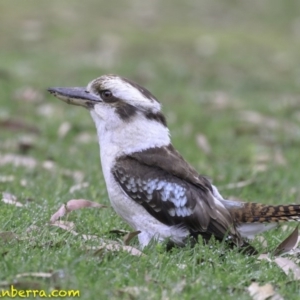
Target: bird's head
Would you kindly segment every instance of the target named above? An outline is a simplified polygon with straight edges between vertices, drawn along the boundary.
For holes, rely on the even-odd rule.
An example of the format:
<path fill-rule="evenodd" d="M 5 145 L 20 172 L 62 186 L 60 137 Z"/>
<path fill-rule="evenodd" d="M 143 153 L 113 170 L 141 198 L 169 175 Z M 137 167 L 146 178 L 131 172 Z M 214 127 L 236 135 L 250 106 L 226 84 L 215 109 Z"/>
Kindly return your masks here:
<path fill-rule="evenodd" d="M 166 121 L 161 111 L 161 106 L 157 99 L 146 89 L 128 79 L 115 75 L 104 75 L 93 80 L 85 87 L 61 87 L 49 88 L 48 91 L 59 99 L 71 104 L 85 107 L 90 110 L 94 110 L 100 119 L 107 122 L 116 122 L 118 118 L 123 122 L 129 122 L 138 117 L 143 117 L 150 120 L 151 119 L 166 125 Z"/>
<path fill-rule="evenodd" d="M 169 131 L 167 127 L 165 118 L 161 111 L 161 106 L 157 99 L 146 89 L 135 83 L 129 80 L 116 75 L 105 75 L 93 80 L 85 87 L 63 87 L 49 88 L 48 91 L 59 99 L 71 104 L 85 107 L 89 110 L 97 129 L 101 148 L 111 149 L 113 143 L 120 153 L 128 153 L 154 147 L 167 146 L 170 142 Z"/>

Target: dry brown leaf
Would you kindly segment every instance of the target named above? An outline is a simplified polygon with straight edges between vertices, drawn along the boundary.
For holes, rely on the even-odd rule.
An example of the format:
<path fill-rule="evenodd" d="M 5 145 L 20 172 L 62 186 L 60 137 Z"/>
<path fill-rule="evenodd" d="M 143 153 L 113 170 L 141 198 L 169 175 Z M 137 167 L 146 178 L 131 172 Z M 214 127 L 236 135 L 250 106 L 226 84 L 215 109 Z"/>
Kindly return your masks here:
<path fill-rule="evenodd" d="M 84 173 L 78 170 L 60 169 L 62 170 L 60 170 L 63 175 L 68 177 L 72 177 L 75 183 L 79 183 L 78 184 L 82 182 L 84 178 Z"/>
<path fill-rule="evenodd" d="M 35 88 L 28 86 L 20 89 L 15 92 L 14 97 L 17 100 L 24 102 L 24 101 L 35 104 L 42 102 L 43 98 L 43 94 Z"/>
<path fill-rule="evenodd" d="M 128 286 L 124 288 L 117 291 L 121 294 L 129 294 L 129 299 L 135 299 L 141 295 L 141 294 L 146 295 L 144 294 L 149 292 L 149 291 L 147 287 L 139 286 Z"/>
<path fill-rule="evenodd" d="M 290 230 L 290 226 L 286 224 L 280 226 L 280 230 L 283 232 L 289 231 Z"/>
<path fill-rule="evenodd" d="M 47 160 L 42 163 L 42 167 L 47 170 L 50 171 L 56 170 L 57 167 L 56 166 L 55 162 L 54 162 L 51 160 Z"/>
<path fill-rule="evenodd" d="M 267 171 L 268 167 L 268 165 L 266 164 L 261 164 L 263 163 L 258 164 L 258 163 L 254 165 L 252 169 L 253 173 L 258 173 Z"/>
<path fill-rule="evenodd" d="M 60 172 L 65 176 L 73 178 L 74 182 L 79 184 L 80 183 L 83 181 L 84 177 L 84 173 L 78 170 L 61 169 L 57 167 L 57 165 L 51 160 L 47 160 L 42 163 L 42 167 L 48 171 L 54 172 L 52 171 Z"/>
<path fill-rule="evenodd" d="M 88 187 L 89 185 L 89 183 L 88 182 L 85 182 L 77 184 L 73 186 L 69 189 L 70 194 L 71 193 L 75 193 L 74 192 Z"/>
<path fill-rule="evenodd" d="M 299 280 L 300 278 L 300 267 L 295 263 L 291 260 L 284 257 L 276 257 L 276 258 L 272 260 L 269 256 L 268 254 L 261 254 L 260 256 L 259 254 L 258 260 L 266 260 L 270 262 L 275 262 L 284 272 L 287 276 L 290 272 L 293 274 L 295 280 Z"/>
<path fill-rule="evenodd" d="M 142 232 L 140 231 L 135 231 L 127 233 L 123 238 L 123 241 L 125 245 L 129 245 L 130 241 L 136 236 L 140 233 Z"/>
<path fill-rule="evenodd" d="M 278 120 L 278 119 L 267 116 L 265 116 L 260 113 L 256 111 L 241 111 L 240 114 L 240 119 L 244 122 L 248 122 L 261 127 L 259 128 L 266 128 L 270 130 L 276 130 L 281 129 L 285 131 L 285 133 L 295 135 L 295 133 L 299 133 L 300 127 L 295 124 L 296 123 L 288 122 L 283 122 Z"/>
<path fill-rule="evenodd" d="M 116 251 L 124 251 L 129 253 L 134 256 L 144 256 L 144 254 L 139 250 L 133 247 L 125 245 L 115 244 L 116 243 L 110 244 L 105 243 L 99 247 L 93 247 L 92 250 L 96 250 L 95 254 L 104 250 L 115 252 Z"/>
<path fill-rule="evenodd" d="M 28 181 L 25 179 L 21 179 L 20 181 L 20 185 L 24 187 L 28 185 Z"/>
<path fill-rule="evenodd" d="M 272 262 L 272 261 L 268 254 L 260 254 L 257 259 L 260 260 L 266 260 L 270 262 Z"/>
<path fill-rule="evenodd" d="M 53 226 L 55 226 L 67 231 L 71 233 L 76 236 L 80 234 L 73 230 L 75 227 L 75 226 L 73 222 L 63 221 L 56 221 L 50 224 Z"/>
<path fill-rule="evenodd" d="M 59 210 L 52 215 L 50 219 L 50 223 L 53 223 L 54 222 L 65 215 L 65 214 L 69 213 L 68 212 L 66 208 L 66 206 L 64 203 L 59 209 Z"/>
<path fill-rule="evenodd" d="M 60 138 L 64 138 L 71 129 L 71 124 L 68 122 L 64 122 L 59 126 L 58 133 L 58 137 Z"/>
<path fill-rule="evenodd" d="M 187 280 L 183 279 L 179 281 L 173 286 L 172 290 L 172 294 L 176 295 L 180 295 L 178 294 L 182 293 L 183 290 L 186 286 L 186 281 Z"/>
<path fill-rule="evenodd" d="M 256 152 L 254 156 L 254 160 L 253 171 L 256 172 L 262 172 L 266 171 L 269 167 L 271 165 L 275 165 L 284 166 L 287 164 L 286 159 L 280 149 L 275 149 L 275 150 L 263 144 L 257 144 L 256 147 Z"/>
<path fill-rule="evenodd" d="M 53 105 L 48 103 L 47 104 L 43 104 L 38 106 L 36 111 L 39 115 L 44 117 L 47 118 L 53 117 L 55 115 L 56 111 Z"/>
<path fill-rule="evenodd" d="M 13 205 L 18 207 L 22 207 L 23 205 L 23 204 L 17 201 L 17 197 L 15 195 L 8 193 L 3 192 L 2 195 L 2 202 L 6 203 L 7 204 Z"/>
<path fill-rule="evenodd" d="M 30 225 L 26 230 L 26 234 L 27 233 L 35 231 L 40 230 L 41 227 L 38 226 L 34 224 Z"/>
<path fill-rule="evenodd" d="M 12 175 L 3 176 L 5 175 L 1 176 L 0 177 L 0 183 L 4 183 L 11 182 L 15 180 L 15 177 Z"/>
<path fill-rule="evenodd" d="M 106 208 L 107 206 L 100 204 L 99 203 L 84 199 L 71 199 L 73 200 L 69 200 L 66 204 L 61 206 L 60 209 L 51 216 L 50 221 L 52 223 L 59 219 L 59 218 L 64 216 L 66 214 L 74 210 L 76 210 L 89 207 L 98 208 Z"/>
<path fill-rule="evenodd" d="M 25 167 L 29 169 L 32 169 L 36 167 L 37 166 L 37 162 L 34 158 L 26 156 L 17 155 L 11 154 L 5 154 L 1 155 L 0 153 L 0 166 L 5 166 L 3 165 L 11 164 L 16 167 Z"/>
<path fill-rule="evenodd" d="M 272 285 L 268 283 L 268 284 L 261 286 L 259 286 L 259 284 L 255 282 L 254 282 L 248 287 L 248 291 L 253 300 L 263 300 L 267 299 L 274 300 L 283 300 L 283 299 L 279 294 L 275 293 L 274 289 Z"/>
<path fill-rule="evenodd" d="M 265 248 L 269 247 L 268 246 L 268 244 L 266 238 L 262 236 L 256 236 L 255 239 L 256 240 L 260 242 L 261 246 L 263 246 Z"/>
<path fill-rule="evenodd" d="M 287 161 L 282 152 L 280 149 L 276 149 L 275 153 L 273 155 L 274 163 L 278 165 L 284 166 L 287 165 Z"/>
<path fill-rule="evenodd" d="M 71 199 L 73 200 L 69 200 L 66 205 L 68 212 L 75 210 L 89 207 L 96 208 L 103 208 L 108 207 L 99 203 L 84 199 Z"/>
<path fill-rule="evenodd" d="M 186 269 L 187 265 L 185 264 L 176 264 L 177 267 L 182 270 Z"/>
<path fill-rule="evenodd" d="M 0 127 L 4 127 L 6 130 L 21 131 L 25 131 L 37 134 L 40 132 L 38 128 L 36 126 L 32 125 L 30 125 L 19 119 L 6 119 L 8 120 L 4 120 L 0 121 Z"/>
<path fill-rule="evenodd" d="M 99 240 L 99 237 L 95 235 L 87 235 L 83 234 L 82 237 L 84 240 Z M 100 241 L 102 240 L 101 238 Z"/>
<path fill-rule="evenodd" d="M 16 278 L 27 277 L 32 277 L 47 278 L 51 278 L 53 274 L 52 273 L 40 272 L 28 272 L 26 273 L 21 273 L 16 275 Z"/>
<path fill-rule="evenodd" d="M 274 261 L 285 273 L 287 275 L 291 272 L 293 275 L 295 280 L 299 280 L 300 278 L 300 268 L 297 264 L 290 260 L 284 257 L 278 257 L 274 259 Z"/>
<path fill-rule="evenodd" d="M 288 252 L 296 247 L 298 243 L 299 233 L 299 229 L 298 231 L 299 225 L 297 225 L 297 226 L 291 234 L 281 243 L 277 246 L 274 252 L 274 255 L 279 255 Z"/>
<path fill-rule="evenodd" d="M 18 239 L 18 235 L 10 231 L 3 231 L 5 232 L 0 232 L 0 239 L 4 242 L 8 242 L 15 239 Z"/>
<path fill-rule="evenodd" d="M 59 220 L 61 221 L 56 221 L 50 224 L 51 225 L 58 227 L 69 232 L 75 236 L 77 236 L 80 234 L 74 230 L 75 226 L 74 222 L 64 221 Z M 100 243 L 105 243 L 105 241 L 97 236 L 95 235 L 88 235 L 82 234 L 81 237 L 85 240 L 96 240 L 102 242 Z M 113 243 L 113 241 L 109 240 L 109 242 Z"/>
<path fill-rule="evenodd" d="M 211 147 L 208 141 L 206 136 L 203 134 L 197 134 L 196 137 L 196 141 L 199 148 L 206 154 L 212 153 L 211 152 Z"/>
<path fill-rule="evenodd" d="M 246 186 L 250 185 L 254 183 L 254 180 L 251 179 L 249 180 L 240 181 L 235 183 L 230 183 L 224 186 L 221 187 L 224 189 L 231 189 L 242 188 Z"/>

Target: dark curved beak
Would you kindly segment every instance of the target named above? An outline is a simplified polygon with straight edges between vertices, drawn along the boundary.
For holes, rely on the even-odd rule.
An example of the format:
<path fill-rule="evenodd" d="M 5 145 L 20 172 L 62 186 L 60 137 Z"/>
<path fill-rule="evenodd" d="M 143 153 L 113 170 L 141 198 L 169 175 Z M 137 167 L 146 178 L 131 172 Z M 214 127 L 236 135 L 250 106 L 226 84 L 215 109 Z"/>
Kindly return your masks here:
<path fill-rule="evenodd" d="M 71 104 L 81 106 L 88 108 L 93 108 L 95 104 L 101 102 L 101 98 L 97 96 L 88 92 L 85 87 L 55 87 L 53 88 L 48 88 L 48 91 L 53 95 L 59 99 L 69 104 Z"/>

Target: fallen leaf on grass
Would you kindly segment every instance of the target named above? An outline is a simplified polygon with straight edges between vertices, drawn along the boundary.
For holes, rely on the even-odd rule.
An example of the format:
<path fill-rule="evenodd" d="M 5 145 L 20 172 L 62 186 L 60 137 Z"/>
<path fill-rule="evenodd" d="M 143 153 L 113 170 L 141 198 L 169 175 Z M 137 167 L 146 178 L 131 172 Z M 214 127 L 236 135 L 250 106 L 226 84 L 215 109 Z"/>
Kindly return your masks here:
<path fill-rule="evenodd" d="M 15 195 L 8 193 L 3 192 L 2 195 L 2 202 L 6 203 L 7 204 L 14 205 L 18 207 L 22 207 L 23 205 L 23 204 L 17 201 L 17 197 Z"/>
<path fill-rule="evenodd" d="M 51 160 L 47 160 L 42 163 L 42 167 L 48 171 L 53 172 L 61 172 L 62 175 L 73 178 L 74 182 L 79 184 L 80 183 L 83 181 L 84 177 L 84 173 L 80 171 L 77 170 L 61 169 Z"/>
<path fill-rule="evenodd" d="M 140 233 L 142 232 L 140 231 L 135 231 L 127 233 L 123 238 L 123 241 L 125 245 L 129 245 L 129 242 L 136 236 Z"/>
<path fill-rule="evenodd" d="M 0 183 L 4 183 L 11 182 L 15 180 L 15 177 L 12 175 L 9 175 L 5 176 L 0 176 Z"/>
<path fill-rule="evenodd" d="M 32 169 L 36 167 L 37 166 L 37 162 L 34 158 L 26 156 L 10 154 L 0 154 L 0 166 L 5 166 L 3 165 L 11 164 L 16 167 L 25 167 L 29 169 Z"/>
<path fill-rule="evenodd" d="M 87 182 L 82 182 L 84 183 L 80 183 L 71 187 L 69 190 L 70 193 L 74 193 L 75 191 L 83 189 L 88 187 L 89 185 L 89 183 Z"/>
<path fill-rule="evenodd" d="M 48 272 L 47 273 L 45 272 L 26 272 L 28 273 L 24 273 L 18 274 L 17 273 L 16 278 L 27 277 L 32 277 L 47 278 L 51 278 L 53 274 Z"/>
<path fill-rule="evenodd" d="M 89 235 L 83 234 L 82 237 L 84 240 L 100 240 L 100 241 L 103 239 L 99 239 L 99 237 L 95 235 Z"/>
<path fill-rule="evenodd" d="M 283 166 L 287 165 L 287 161 L 283 154 L 281 150 L 277 149 L 273 155 L 274 162 L 275 164 Z"/>
<path fill-rule="evenodd" d="M 206 154 L 212 153 L 211 152 L 211 147 L 208 141 L 206 136 L 202 134 L 197 134 L 196 139 L 197 144 L 200 149 Z"/>
<path fill-rule="evenodd" d="M 172 290 L 172 294 L 177 295 L 181 293 L 182 293 L 182 292 L 186 286 L 186 281 L 187 280 L 183 279 L 179 281 L 173 286 Z"/>
<path fill-rule="evenodd" d="M 20 185 L 24 187 L 28 185 L 28 181 L 25 179 L 21 179 L 20 181 Z"/>
<path fill-rule="evenodd" d="M 15 277 L 17 280 L 17 278 L 28 277 L 42 278 L 47 279 L 51 279 L 52 282 L 57 282 L 66 276 L 65 272 L 62 270 L 55 270 L 57 271 L 47 272 L 29 272 L 17 274 Z"/>
<path fill-rule="evenodd" d="M 96 236 L 92 235 L 80 235 L 84 240 L 96 239 L 100 241 L 101 245 L 96 247 L 87 247 L 88 250 L 96 250 L 95 254 L 104 250 L 113 251 L 111 252 L 118 251 L 125 251 L 129 253 L 134 256 L 138 256 L 145 255 L 141 251 L 131 246 L 118 244 L 117 242 L 104 240 Z M 63 221 L 57 221 L 57 217 L 62 216 L 60 210 L 54 214 L 51 218 L 51 225 L 56 226 L 69 232 L 75 236 L 79 235 L 79 233 L 73 230 L 75 226 L 73 222 Z M 69 201 L 66 206 L 70 203 L 70 207 L 72 207 L 72 210 L 81 208 L 83 207 L 78 207 L 77 202 L 80 201 L 83 203 L 84 207 L 106 207 L 102 205 L 88 200 L 81 199 L 77 200 L 74 199 Z M 131 233 L 131 236 L 128 236 L 127 242 L 135 236 L 140 232 L 136 231 Z M 63 206 L 64 210 L 63 209 L 64 214 L 66 213 L 65 206 Z"/>
<path fill-rule="evenodd" d="M 0 240 L 1 240 L 6 243 L 7 242 L 11 241 L 12 240 L 18 239 L 18 235 L 10 231 L 3 231 L 5 232 L 0 232 Z"/>
<path fill-rule="evenodd" d="M 283 257 L 277 257 L 273 259 L 270 258 L 268 254 L 261 254 L 260 256 L 259 254 L 258 260 L 266 260 L 269 262 L 274 262 L 278 265 L 277 266 L 281 268 L 286 275 L 289 275 L 290 271 L 293 275 L 295 280 L 299 280 L 300 278 L 300 267 L 295 263 L 291 260 L 287 258 Z"/>
<path fill-rule="evenodd" d="M 60 209 L 51 216 L 50 221 L 52 223 L 54 222 L 68 213 L 74 210 L 76 210 L 88 207 L 99 208 L 106 208 L 107 206 L 100 204 L 99 203 L 84 199 L 73 199 L 71 200 L 70 200 L 65 204 L 60 207 Z"/>
<path fill-rule="evenodd" d="M 268 247 L 268 243 L 265 237 L 261 236 L 256 236 L 255 239 L 256 240 L 260 243 L 262 247 L 266 248 Z"/>
<path fill-rule="evenodd" d="M 251 123 L 260 127 L 261 128 L 271 130 L 282 130 L 287 134 L 294 136 L 296 132 L 298 134 L 300 129 L 299 126 L 294 123 L 290 122 L 284 122 L 272 117 L 266 116 L 256 111 L 241 111 L 239 114 L 240 119 L 244 122 L 246 122 Z"/>
<path fill-rule="evenodd" d="M 27 228 L 25 232 L 28 233 L 36 231 L 41 229 L 42 228 L 34 224 L 31 225 Z"/>
<path fill-rule="evenodd" d="M 74 230 L 72 230 L 76 227 L 75 226 L 73 222 L 63 221 L 56 221 L 54 222 L 49 225 L 55 226 L 67 231 L 75 236 L 79 235 L 79 233 L 78 233 Z"/>
<path fill-rule="evenodd" d="M 274 300 L 283 300 L 283 299 L 280 295 L 275 292 L 273 286 L 270 284 L 269 283 L 265 285 L 261 286 L 259 286 L 259 284 L 255 282 L 254 282 L 248 287 L 248 291 L 253 300 L 263 300 L 267 299 Z"/>
<path fill-rule="evenodd" d="M 8 119 L 6 120 L 0 121 L 0 127 L 2 127 L 6 129 L 6 130 L 21 131 L 26 131 L 31 133 L 38 134 L 40 131 L 36 126 L 28 124 L 21 120 L 12 119 Z"/>
<path fill-rule="evenodd" d="M 68 122 L 63 122 L 60 126 L 58 130 L 58 134 L 59 138 L 64 138 L 71 129 L 71 124 Z"/>
<path fill-rule="evenodd" d="M 82 182 L 85 176 L 83 172 L 77 170 L 61 169 L 61 172 L 64 176 L 68 177 L 72 177 L 75 183 L 79 183 L 78 184 Z"/>
<path fill-rule="evenodd" d="M 288 259 L 284 257 L 278 257 L 274 259 L 274 262 L 283 270 L 286 275 L 289 275 L 290 271 L 293 274 L 294 278 L 294 280 L 300 280 L 300 267 L 295 263 L 291 260 Z"/>
<path fill-rule="evenodd" d="M 286 159 L 280 149 L 274 149 L 267 147 L 264 145 L 257 145 L 256 150 L 256 152 L 254 156 L 254 160 L 253 171 L 256 172 L 262 172 L 266 171 L 269 167 L 271 165 L 275 165 L 284 166 L 287 164 Z"/>
<path fill-rule="evenodd" d="M 104 244 L 98 247 L 90 247 L 89 250 L 96 250 L 95 253 L 96 255 L 104 250 L 107 250 L 113 252 L 124 251 L 129 253 L 134 256 L 144 256 L 144 254 L 139 250 L 133 247 L 125 245 L 121 245 L 116 243 L 109 244 L 105 243 L 102 243 Z"/>
<path fill-rule="evenodd" d="M 74 230 L 75 226 L 76 225 L 72 222 L 59 220 L 52 223 L 50 225 L 58 227 L 69 232 L 75 236 L 81 235 L 79 233 Z M 88 235 L 82 234 L 81 237 L 85 240 L 96 240 L 102 242 L 100 243 L 104 243 L 104 240 L 95 235 Z M 112 240 L 111 242 L 113 242 Z"/>
<path fill-rule="evenodd" d="M 260 260 L 266 260 L 270 262 L 272 262 L 272 260 L 269 256 L 268 254 L 260 254 L 257 259 Z"/>
<path fill-rule="evenodd" d="M 299 229 L 298 231 L 299 225 L 297 225 L 297 226 L 293 232 L 281 243 L 277 246 L 274 252 L 274 255 L 280 255 L 288 252 L 296 247 L 298 243 L 299 233 Z"/>
<path fill-rule="evenodd" d="M 43 162 L 39 164 L 33 157 L 25 156 L 26 155 L 5 154 L 1 154 L 0 152 L 0 167 L 3 166 L 8 165 L 12 165 L 15 167 L 24 167 L 31 170 L 37 167 L 37 166 L 41 166 L 46 170 L 52 172 L 57 171 L 55 172 L 60 172 L 65 176 L 72 177 L 75 183 L 80 183 L 82 182 L 84 178 L 84 174 L 80 171 L 76 170 L 62 169 L 58 167 L 57 166 L 54 161 L 48 160 Z M 85 187 L 86 186 L 82 186 L 78 189 Z M 76 190 L 76 186 L 72 188 Z M 2 146 L 1 142 L 0 146 Z"/>
<path fill-rule="evenodd" d="M 122 297 L 123 299 L 124 294 L 128 294 L 130 300 L 131 299 L 135 299 L 141 295 L 141 294 L 146 295 L 144 294 L 149 292 L 149 291 L 147 287 L 137 286 L 128 286 L 122 289 L 120 289 L 119 288 L 118 293 L 123 296 Z"/>
<path fill-rule="evenodd" d="M 177 267 L 182 270 L 186 269 L 187 265 L 185 264 L 176 264 Z"/>
<path fill-rule="evenodd" d="M 42 93 L 33 87 L 28 86 L 26 87 L 21 88 L 15 92 L 14 97 L 16 100 L 24 102 L 24 101 L 35 104 L 42 102 L 43 98 L 44 98 Z"/>

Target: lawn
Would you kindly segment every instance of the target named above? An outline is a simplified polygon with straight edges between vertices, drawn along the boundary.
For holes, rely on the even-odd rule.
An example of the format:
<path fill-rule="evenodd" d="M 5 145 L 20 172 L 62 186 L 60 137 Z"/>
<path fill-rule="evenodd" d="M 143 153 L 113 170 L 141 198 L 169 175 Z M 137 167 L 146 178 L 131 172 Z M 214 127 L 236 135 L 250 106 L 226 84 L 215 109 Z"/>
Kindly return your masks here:
<path fill-rule="evenodd" d="M 135 256 L 125 251 L 91 250 L 98 249 L 103 239 L 123 243 L 123 233 L 115 234 L 112 230 L 131 230 L 115 213 L 110 206 L 102 173 L 94 124 L 86 110 L 65 104 L 47 93 L 47 88 L 53 86 L 84 86 L 91 80 L 103 74 L 115 73 L 136 81 L 147 88 L 161 101 L 172 136 L 173 144 L 199 172 L 211 178 L 224 197 L 271 204 L 300 203 L 299 175 L 300 171 L 300 33 L 299 2 L 282 0 L 248 1 L 101 1 L 97 0 L 49 1 L 0 1 L 0 199 L 6 193 L 16 196 L 20 206 L 0 201 L 0 288 L 8 290 L 10 283 L 23 290 L 43 289 L 48 292 L 55 289 L 80 291 L 80 299 L 251 299 L 247 289 L 253 281 L 263 285 L 269 283 L 285 299 L 300 299 L 299 282 L 273 263 L 240 253 L 215 242 L 166 251 L 166 245 L 153 243 L 143 250 L 143 256 Z M 71 199 L 87 199 L 108 206 L 104 208 L 86 208 L 72 212 L 63 218 L 78 234 L 49 224 L 50 216 Z M 293 230 L 295 224 L 266 233 L 252 243 L 261 252 L 271 251 Z M 138 248 L 138 241 L 136 237 L 130 241 L 130 246 Z M 83 235 L 93 236 L 87 241 Z"/>

